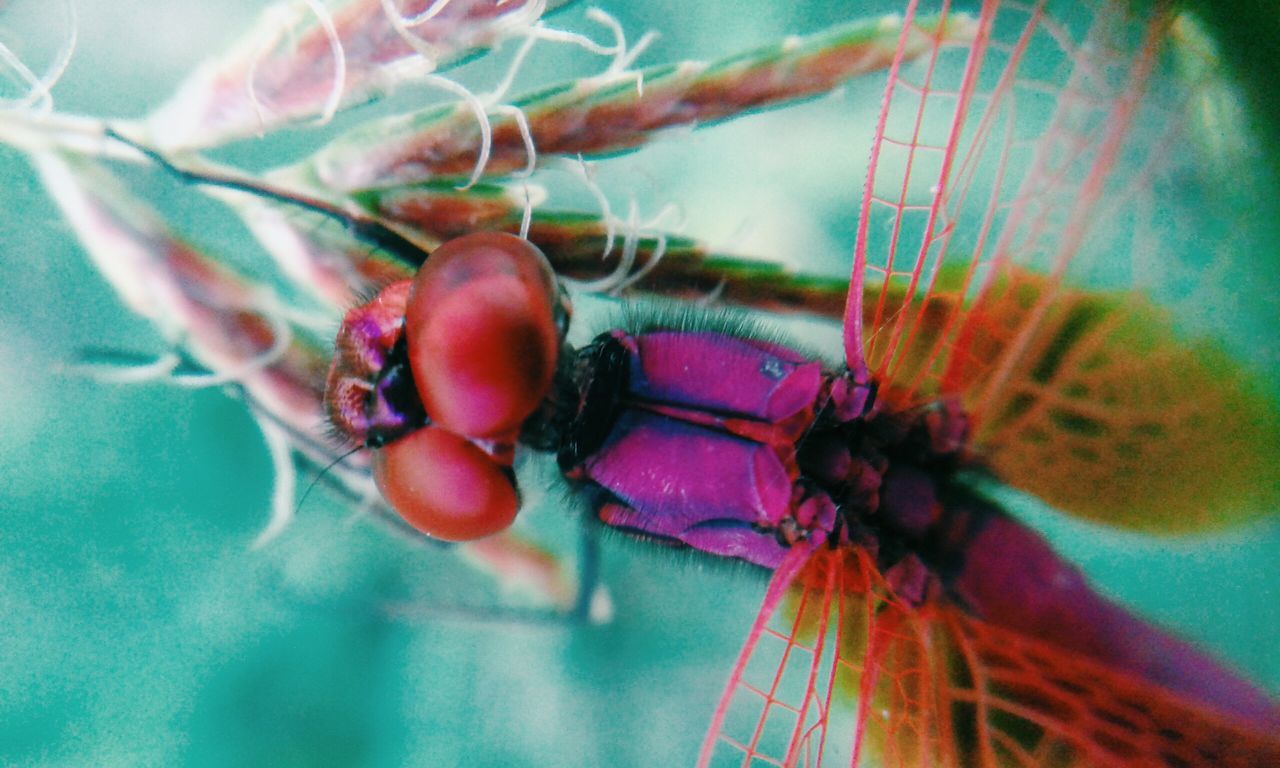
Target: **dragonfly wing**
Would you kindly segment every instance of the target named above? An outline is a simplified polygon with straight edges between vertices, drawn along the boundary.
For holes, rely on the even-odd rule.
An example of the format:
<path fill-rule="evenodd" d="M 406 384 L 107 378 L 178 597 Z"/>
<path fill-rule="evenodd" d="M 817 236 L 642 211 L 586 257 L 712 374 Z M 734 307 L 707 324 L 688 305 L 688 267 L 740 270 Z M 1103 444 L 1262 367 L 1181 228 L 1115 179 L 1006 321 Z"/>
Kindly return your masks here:
<path fill-rule="evenodd" d="M 1167 315 L 1139 295 L 1057 290 L 1024 342 L 1023 351 L 1009 360 L 1006 384 L 992 387 L 994 373 L 984 360 L 1001 359 L 1014 341 L 1007 329 L 1019 328 L 1049 289 L 1045 277 L 1011 269 L 1004 280 L 971 309 L 960 342 L 970 353 L 952 360 L 946 375 L 968 389 L 991 393 L 970 408 L 978 429 L 973 441 L 987 463 L 1004 480 L 1074 514 L 1117 525 L 1156 532 L 1188 531 L 1226 525 L 1280 509 L 1280 415 L 1260 380 L 1248 374 L 1219 347 L 1207 342 L 1188 344 L 1177 337 Z"/>
<path fill-rule="evenodd" d="M 867 619 L 875 613 L 870 591 L 845 589 L 845 579 L 854 576 L 839 553 L 824 548 L 813 553 L 794 548 L 772 578 L 762 608 L 743 648 L 702 747 L 699 765 L 813 764 L 828 749 L 851 748 L 851 742 L 828 744 L 834 691 L 857 683 L 850 675 L 859 668 L 840 659 L 860 660 L 865 649 L 840 632 L 845 620 Z"/>
<path fill-rule="evenodd" d="M 1041 766 L 1179 765 L 1183 766 L 1268 765 L 1280 758 L 1280 743 L 1274 736 L 1250 730 L 1159 688 L 1036 638 L 979 621 L 946 602 L 926 599 L 919 607 L 897 597 L 864 551 L 848 547 L 820 550 L 802 564 L 791 561 L 777 572 L 756 625 L 744 648 L 703 748 L 700 765 Z"/>
<path fill-rule="evenodd" d="M 1116 765 L 1255 766 L 1276 764 L 1280 757 L 1280 741 L 1274 735 L 1250 729 L 1230 718 L 1210 712 L 1161 688 L 1114 671 L 1083 656 L 1062 651 L 1050 643 L 973 619 L 951 605 L 931 607 L 926 619 L 932 625 L 940 659 L 934 673 L 950 675 L 936 684 L 942 700 L 939 711 L 947 711 L 958 754 L 967 740 L 969 753 L 961 764 L 1006 765 Z M 963 731 L 972 722 L 973 734 Z"/>
<path fill-rule="evenodd" d="M 1223 170 L 1199 168 L 1207 93 L 1223 83 L 1213 56 L 1194 49 L 1194 22 L 1160 5 L 986 2 L 975 21 L 980 31 L 968 47 L 939 41 L 932 56 L 892 69 L 864 198 L 855 268 L 865 285 L 857 312 L 865 357 L 885 396 L 901 407 L 947 397 L 960 398 L 974 425 L 973 446 L 1001 478 L 1073 514 L 1128 527 L 1167 532 L 1201 529 L 1265 514 L 1280 507 L 1280 413 L 1265 381 L 1204 335 L 1195 323 L 1244 303 L 1235 293 L 1256 278 L 1256 271 L 1234 275 L 1228 257 L 1255 249 L 1240 234 L 1241 200 L 1214 188 L 1239 186 L 1208 181 Z"/>

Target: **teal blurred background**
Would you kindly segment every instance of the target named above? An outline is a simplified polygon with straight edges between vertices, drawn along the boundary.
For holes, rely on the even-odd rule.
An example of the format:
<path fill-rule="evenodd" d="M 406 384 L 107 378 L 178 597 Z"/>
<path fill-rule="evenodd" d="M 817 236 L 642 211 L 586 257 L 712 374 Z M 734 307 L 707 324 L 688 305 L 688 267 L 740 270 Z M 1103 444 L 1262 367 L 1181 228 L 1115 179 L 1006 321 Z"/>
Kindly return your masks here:
<path fill-rule="evenodd" d="M 266 450 L 243 405 L 219 392 L 102 384 L 59 372 L 84 347 L 163 352 L 149 325 L 127 313 L 86 259 L 21 157 L 0 147 L 5 213 L 0 222 L 0 551 L 0 765 L 689 765 L 763 590 L 764 578 L 745 569 L 714 565 L 605 538 L 603 578 L 615 602 L 615 621 L 604 626 L 524 625 L 430 616 L 393 617 L 386 605 L 443 593 L 469 578 L 452 558 L 405 542 L 353 513 L 322 489 L 310 496 L 291 529 L 263 549 L 248 548 L 266 520 L 272 478 Z M 881 85 L 873 77 L 832 98 L 689 135 L 673 135 L 654 148 L 608 163 L 600 178 L 624 212 L 627 198 L 681 203 L 691 233 L 832 275 L 846 269 L 865 155 Z M 1161 541 L 1094 529 L 1033 509 L 1033 518 L 1111 594 L 1212 649 L 1275 693 L 1280 690 L 1280 526 L 1265 523 L 1220 536 Z M 135 117 L 164 97 L 197 62 L 233 41 L 260 8 L 253 2 L 165 3 L 80 1 L 80 42 L 73 65 L 55 92 L 59 111 Z M 738 3 L 608 3 L 634 38 L 648 28 L 663 33 L 642 62 L 714 57 L 824 26 L 851 13 L 827 3 L 762 4 L 745 14 Z M 233 220 L 153 174 L 137 177 L 196 244 L 250 266 L 262 256 Z M 534 536 L 571 553 L 580 512 L 554 494 L 521 517 Z M 544 82 L 587 67 L 581 56 L 547 49 L 531 61 L 527 81 Z M 225 156 L 253 167 L 279 161 L 271 154 L 315 142 L 302 132 L 275 144 L 235 148 Z M 0 40 L 22 35 L 35 3 L 17 3 L 8 15 L 0 9 Z M 574 10 L 562 24 L 598 34 Z M 805 327 L 826 344 L 838 334 Z M 1258 267 L 1276 273 L 1274 253 Z M 1276 364 L 1274 348 L 1258 358 Z"/>

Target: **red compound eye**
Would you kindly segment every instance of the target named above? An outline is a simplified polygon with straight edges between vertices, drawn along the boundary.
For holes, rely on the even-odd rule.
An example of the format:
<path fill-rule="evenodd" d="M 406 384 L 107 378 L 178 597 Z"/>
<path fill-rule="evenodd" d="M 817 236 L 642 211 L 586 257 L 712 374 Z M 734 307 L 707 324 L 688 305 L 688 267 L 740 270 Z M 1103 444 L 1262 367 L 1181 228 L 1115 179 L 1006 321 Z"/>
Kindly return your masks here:
<path fill-rule="evenodd" d="M 451 240 L 435 250 L 414 279 L 404 320 L 411 367 L 421 399 L 433 422 L 463 436 L 487 439 L 510 439 L 546 396 L 554 373 L 559 340 L 552 311 L 557 296 L 554 274 L 542 253 L 526 240 L 504 233 L 477 233 Z"/>
<path fill-rule="evenodd" d="M 467 541 L 491 535 L 509 527 L 516 516 L 519 501 L 511 480 L 488 455 L 467 440 L 442 428 L 427 426 L 389 444 L 373 453 L 375 483 L 385 498 L 406 521 L 428 535 L 450 541 Z"/>

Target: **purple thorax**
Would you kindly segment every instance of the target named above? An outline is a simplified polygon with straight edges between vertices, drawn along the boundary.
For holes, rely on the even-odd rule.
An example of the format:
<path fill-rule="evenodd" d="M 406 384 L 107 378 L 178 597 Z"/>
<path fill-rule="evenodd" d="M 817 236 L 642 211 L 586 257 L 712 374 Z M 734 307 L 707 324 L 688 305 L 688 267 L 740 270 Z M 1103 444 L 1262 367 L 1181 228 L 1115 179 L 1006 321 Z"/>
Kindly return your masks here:
<path fill-rule="evenodd" d="M 825 541 L 835 528 L 835 506 L 829 495 L 802 478 L 795 447 L 827 399 L 830 379 L 818 364 L 781 345 L 701 331 L 660 331 L 636 335 L 616 332 L 596 342 L 620 347 L 619 359 L 626 369 L 616 418 L 605 441 L 572 471 L 606 490 L 612 497 L 601 506 L 600 518 L 609 525 L 718 555 L 737 558 L 767 567 L 777 567 L 790 545 L 800 540 Z"/>
<path fill-rule="evenodd" d="M 582 409 L 607 413 L 609 427 L 598 443 L 561 465 L 571 477 L 588 479 L 607 494 L 598 514 L 606 524 L 652 538 L 774 568 L 795 542 L 822 543 L 869 527 L 904 540 L 892 552 L 904 552 L 913 537 L 922 539 L 941 514 L 932 473 L 953 465 L 967 434 L 967 420 L 956 406 L 944 404 L 902 415 L 875 408 L 875 389 L 864 372 L 828 373 L 818 363 L 785 346 L 708 331 L 659 331 L 632 335 L 618 330 L 597 340 L 585 358 L 600 361 L 584 377 L 590 381 L 609 380 L 610 408 L 600 408 L 601 392 L 585 387 Z"/>

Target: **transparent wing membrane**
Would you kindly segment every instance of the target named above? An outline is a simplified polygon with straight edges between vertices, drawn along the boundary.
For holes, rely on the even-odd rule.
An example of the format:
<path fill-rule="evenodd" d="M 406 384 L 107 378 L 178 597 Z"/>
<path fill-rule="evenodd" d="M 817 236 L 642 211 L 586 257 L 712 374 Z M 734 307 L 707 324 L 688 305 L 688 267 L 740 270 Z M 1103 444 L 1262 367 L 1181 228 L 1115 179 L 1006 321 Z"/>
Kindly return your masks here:
<path fill-rule="evenodd" d="M 1209 340 L 1186 331 L 1157 306 L 1181 304 L 1178 318 L 1209 314 L 1186 285 L 1227 280 L 1214 269 L 1244 246 L 1213 222 L 1241 217 L 1239 205 L 1207 188 L 1202 198 L 1188 193 L 1209 174 L 1187 150 L 1217 68 L 1187 44 L 1189 21 L 1160 4 L 987 3 L 974 20 L 980 30 L 971 47 L 939 41 L 930 55 L 893 65 L 865 192 L 854 270 L 863 269 L 861 305 L 851 301 L 845 325 L 860 321 L 864 355 L 887 395 L 903 406 L 957 395 L 974 421 L 977 446 L 1002 479 L 1068 511 L 1105 522 L 1155 531 L 1195 530 L 1271 513 L 1280 499 L 1278 411 L 1264 379 Z"/>
<path fill-rule="evenodd" d="M 770 588 L 760 621 L 745 646 L 701 756 L 700 766 L 954 766 L 1267 765 L 1280 758 L 1280 744 L 1268 735 L 1242 727 L 1163 690 L 1040 640 L 978 621 L 948 605 L 931 602 L 917 608 L 896 598 L 864 552 L 847 549 L 817 551 L 802 568 L 780 569 Z"/>
<path fill-rule="evenodd" d="M 1046 15 L 1045 3 L 1031 5 L 985 3 L 976 22 L 982 31 L 972 46 L 939 43 L 926 62 L 893 68 L 868 178 L 857 255 L 875 289 L 862 299 L 870 316 L 866 354 L 878 374 L 899 384 L 907 397 L 939 391 L 946 361 L 955 354 L 955 330 L 963 325 L 971 299 L 984 291 L 1010 263 L 1032 264 L 1060 279 L 1084 235 L 1068 223 L 1085 223 L 1110 170 L 1150 67 L 1116 50 L 1114 9 L 1089 24 L 1087 12 L 1073 11 L 1078 26 L 1086 23 L 1089 37 L 1083 47 L 1074 40 L 1080 31 Z M 909 353 L 927 331 L 930 303 L 949 303 L 941 334 L 928 341 L 928 354 L 918 360 Z M 1167 22 L 1158 14 L 1139 31 L 1154 39 Z M 906 303 L 891 300 L 900 291 Z"/>

